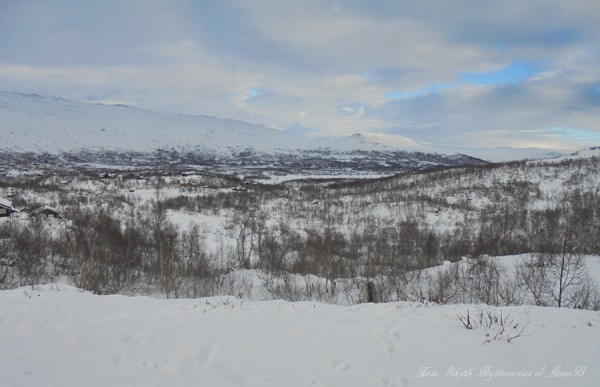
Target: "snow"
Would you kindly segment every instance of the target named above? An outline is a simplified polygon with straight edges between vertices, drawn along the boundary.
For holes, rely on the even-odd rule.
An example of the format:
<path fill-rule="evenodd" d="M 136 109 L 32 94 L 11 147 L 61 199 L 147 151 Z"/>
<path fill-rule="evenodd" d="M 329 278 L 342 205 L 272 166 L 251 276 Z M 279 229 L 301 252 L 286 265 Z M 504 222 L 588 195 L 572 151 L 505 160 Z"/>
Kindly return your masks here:
<path fill-rule="evenodd" d="M 251 285 L 238 294 L 254 301 L 230 297 L 178 300 L 138 297 L 93 295 L 63 284 L 47 285 L 0 291 L 0 385 L 13 386 L 306 386 L 499 385 L 532 386 L 595 385 L 600 378 L 600 370 L 595 366 L 600 358 L 600 312 L 527 306 L 498 308 L 482 305 L 430 305 L 408 302 L 381 304 L 333 305 L 315 302 L 266 301 L 276 294 L 266 290 L 256 272 L 238 270 L 232 273 Z M 111 146 L 115 139 L 125 148 L 144 150 L 162 141 L 174 146 L 200 138 L 215 146 L 259 144 L 266 149 L 276 149 L 287 144 L 307 146 L 314 143 L 261 135 L 271 130 L 235 121 L 149 112 L 134 108 L 81 104 L 59 99 L 0 93 L 0 121 L 7 140 L 0 148 L 23 150 L 72 150 L 89 143 Z M 535 168 L 536 162 L 529 162 L 531 169 L 490 170 L 481 184 L 489 188 L 506 181 L 529 181 L 539 185 L 540 194 L 527 205 L 542 210 L 549 207 L 563 191 L 598 187 L 597 171 Z M 226 229 L 228 212 L 202 213 L 168 210 L 166 217 L 183 231 L 199 224 L 206 249 L 211 253 L 234 244 Z M 410 203 L 347 197 L 340 197 L 346 216 L 338 229 L 349 235 L 354 219 L 371 214 L 382 223 L 396 221 L 418 213 Z M 490 197 L 474 189 L 468 196 L 457 195 L 455 186 L 476 186 L 473 182 L 459 180 L 444 187 L 420 184 L 424 176 L 410 175 L 401 180 L 404 188 L 412 182 L 426 196 L 444 198 L 449 204 L 468 199 L 476 211 L 492 203 Z M 158 190 L 146 181 L 133 181 L 118 190 L 140 206 L 158 197 L 169 198 L 187 194 L 180 185 Z M 488 312 L 495 316 L 510 316 L 519 327 L 512 325 L 494 341 L 499 326 L 465 328 L 457 316 L 483 316 Z M 441 213 L 425 211 L 426 224 L 451 233 L 462 215 L 450 206 L 441 206 Z M 75 178 L 71 191 L 96 195 L 117 189 L 113 181 L 91 181 Z M 299 230 L 320 227 L 309 215 L 321 209 L 325 200 L 310 206 L 306 216 L 289 221 Z M 21 200 L 58 203 L 57 194 L 22 190 Z M 276 199 L 264 206 L 272 215 L 270 226 L 285 214 L 286 200 Z M 510 278 L 515 266 L 528 255 L 493 257 L 507 269 L 505 275 Z M 600 256 L 588 256 L 585 263 L 593 279 L 600 284 Z M 271 184 L 313 175 L 272 176 Z M 599 156 L 598 149 L 554 160 Z M 230 191 L 225 188 L 194 189 L 194 195 Z M 355 140 L 371 146 L 368 137 L 356 136 L 340 144 L 346 147 Z M 180 180 L 203 186 L 202 178 L 176 177 Z M 46 219 L 56 231 L 65 221 Z M 522 337 L 506 341 L 526 326 Z M 67 126 L 52 128 L 57 121 Z"/>
<path fill-rule="evenodd" d="M 600 147 L 591 147 L 589 148 L 580 150 L 566 155 L 562 155 L 554 158 L 549 159 L 548 161 L 555 162 L 561 162 L 566 160 L 581 159 L 595 157 L 597 158 L 600 157 Z"/>
<path fill-rule="evenodd" d="M 201 149 L 209 153 L 229 153 L 234 149 L 241 150 L 251 148 L 256 151 L 275 152 L 279 151 L 331 149 L 344 150 L 383 150 L 398 149 L 425 150 L 429 148 L 398 137 L 394 145 L 390 147 L 390 136 L 386 137 L 384 142 L 376 136 L 352 136 L 329 138 L 311 138 L 280 130 L 235 120 L 204 116 L 157 112 L 121 105 L 108 105 L 84 103 L 60 98 L 0 91 L 0 119 L 3 137 L 0 149 L 22 152 L 47 152 L 53 154 L 78 151 L 83 149 L 151 152 L 157 149 Z"/>
<path fill-rule="evenodd" d="M 463 147 L 455 148 L 455 151 L 492 162 L 501 162 L 515 160 L 526 160 L 524 159 L 536 160 L 549 159 L 559 157 L 572 152 L 566 149 L 525 148 L 517 147 L 481 147 L 477 148 Z M 444 147 L 439 150 L 444 153 Z"/>
<path fill-rule="evenodd" d="M 277 147 L 278 143 L 268 139 L 279 139 L 282 132 L 242 122 L 203 116 L 187 116 L 176 114 L 160 113 L 124 106 L 111 106 L 96 104 L 88 104 L 56 98 L 2 92 L 0 96 L 0 114 L 3 124 L 3 148 L 21 151 L 45 151 L 53 153 L 64 151 L 72 151 L 84 148 L 117 149 L 139 151 L 152 151 L 158 148 L 183 146 L 194 144 L 208 148 L 232 146 L 244 146 L 251 142 L 260 143 L 255 137 L 260 137 L 267 147 Z"/>
<path fill-rule="evenodd" d="M 0 291 L 0 338 L 3 346 L 0 355 L 1 384 L 8 386 L 285 386 L 425 386 L 447 385 L 534 386 L 592 386 L 600 379 L 600 312 L 527 306 L 497 308 L 481 305 L 458 305 L 436 306 L 413 303 L 366 304 L 343 306 L 309 302 L 248 302 L 231 297 L 169 300 L 145 297 L 99 296 L 62 284 L 54 284 Z M 456 315 L 466 316 L 468 310 L 472 319 L 481 312 L 507 316 L 520 326 L 499 340 L 492 340 L 498 327 L 466 329 Z M 520 338 L 506 341 L 528 323 Z"/>
<path fill-rule="evenodd" d="M 12 202 L 6 199 L 2 198 L 0 198 L 0 206 L 2 206 L 8 208 L 12 208 Z"/>
<path fill-rule="evenodd" d="M 288 174 L 278 175 L 270 173 L 265 174 L 269 177 L 269 180 L 265 180 L 261 181 L 261 184 L 270 184 L 274 185 L 286 182 L 298 180 L 325 179 L 373 179 L 386 177 L 391 175 L 392 173 L 361 172 L 351 171 L 352 172 L 326 171 L 322 173 L 298 174 Z"/>

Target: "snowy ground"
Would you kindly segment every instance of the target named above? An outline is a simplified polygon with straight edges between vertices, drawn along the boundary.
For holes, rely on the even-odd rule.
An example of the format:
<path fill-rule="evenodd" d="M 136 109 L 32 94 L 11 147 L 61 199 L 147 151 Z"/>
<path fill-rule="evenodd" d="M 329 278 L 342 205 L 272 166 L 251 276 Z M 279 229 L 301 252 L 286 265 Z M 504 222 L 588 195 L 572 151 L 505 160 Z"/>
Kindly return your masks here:
<path fill-rule="evenodd" d="M 168 300 L 144 297 L 96 296 L 65 285 L 44 285 L 0 292 L 0 385 L 8 386 L 375 386 L 489 385 L 494 386 L 593 386 L 600 380 L 600 312 L 527 306 L 496 308 L 480 305 L 429 306 L 415 303 L 367 304 L 340 306 L 310 302 L 247 302 L 230 297 L 204 299 Z M 497 341 L 493 339 L 500 329 L 497 323 L 490 328 L 478 327 L 480 311 L 512 321 Z M 467 309 L 475 323 L 475 329 L 467 330 L 456 315 L 467 315 Z M 528 323 L 520 337 L 508 342 L 507 338 L 516 335 Z"/>

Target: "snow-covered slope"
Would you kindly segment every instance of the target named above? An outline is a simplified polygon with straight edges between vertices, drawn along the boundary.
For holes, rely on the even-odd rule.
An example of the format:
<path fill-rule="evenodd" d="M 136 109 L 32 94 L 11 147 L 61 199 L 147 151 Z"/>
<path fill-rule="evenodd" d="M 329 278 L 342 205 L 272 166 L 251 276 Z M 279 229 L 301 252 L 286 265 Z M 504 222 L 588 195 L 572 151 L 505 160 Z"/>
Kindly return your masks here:
<path fill-rule="evenodd" d="M 343 138 L 315 139 L 280 130 L 229 119 L 156 112 L 122 105 L 115 106 L 77 102 L 53 97 L 7 92 L 0 92 L 0 130 L 2 134 L 0 149 L 9 150 L 54 153 L 78 151 L 83 149 L 149 152 L 162 148 L 202 149 L 219 153 L 234 148 L 251 148 L 257 151 L 300 150 L 327 148 L 339 150 L 388 150 L 395 149 L 424 150 L 425 148 L 409 140 L 398 137 L 395 144 L 390 147 L 390 141 L 361 135 L 348 136 Z"/>
<path fill-rule="evenodd" d="M 528 306 L 499 308 L 469 305 L 428 306 L 416 303 L 369 304 L 338 306 L 309 302 L 291 303 L 280 301 L 254 303 L 233 298 L 163 300 L 144 297 L 96 296 L 65 285 L 46 285 L 0 292 L 1 385 L 10 386 L 230 386 L 508 386 L 593 386 L 600 378 L 597 362 L 600 357 L 600 317 L 597 312 Z M 482 311 L 484 316 L 502 317 L 506 322 L 503 333 L 497 322 L 486 328 L 476 323 Z M 473 329 L 466 329 L 457 317 L 468 312 L 474 323 Z M 521 332 L 521 337 L 507 341 Z"/>
<path fill-rule="evenodd" d="M 585 159 L 594 158 L 600 158 L 600 147 L 591 147 L 586 149 L 582 149 L 578 151 L 547 159 L 546 161 L 551 162 L 563 162 L 567 160 Z"/>
<path fill-rule="evenodd" d="M 243 122 L 204 116 L 193 116 L 168 113 L 160 113 L 121 105 L 115 106 L 82 103 L 59 98 L 4 92 L 0 94 L 0 124 L 3 136 L 1 148 L 22 151 L 45 152 L 55 153 L 64 151 L 69 152 L 82 149 L 107 150 L 122 150 L 146 152 L 161 148 L 198 146 L 207 149 L 224 149 L 228 147 L 249 147 L 260 150 L 273 149 L 286 149 L 292 145 L 299 148 L 314 146 L 311 141 L 292 134 Z"/>

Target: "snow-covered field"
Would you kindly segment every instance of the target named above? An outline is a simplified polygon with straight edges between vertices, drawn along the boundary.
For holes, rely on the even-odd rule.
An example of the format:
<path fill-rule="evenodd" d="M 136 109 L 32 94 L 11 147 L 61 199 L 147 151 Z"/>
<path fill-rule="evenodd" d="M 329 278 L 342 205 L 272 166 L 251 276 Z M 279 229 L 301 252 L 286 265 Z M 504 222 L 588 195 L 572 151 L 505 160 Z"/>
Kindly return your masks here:
<path fill-rule="evenodd" d="M 248 302 L 231 297 L 169 300 L 144 297 L 97 296 L 63 284 L 0 291 L 0 384 L 5 386 L 379 386 L 489 385 L 494 386 L 594 386 L 600 379 L 600 312 L 527 306 L 497 308 L 481 305 L 456 305 L 434 306 L 417 303 L 364 304 L 350 306 L 340 306 L 310 302 Z M 502 317 L 506 321 L 504 333 L 497 322 L 488 328 L 478 325 L 482 316 Z M 466 317 L 468 311 L 475 329 L 466 329 L 457 316 Z M 507 341 L 521 331 L 521 337 Z"/>

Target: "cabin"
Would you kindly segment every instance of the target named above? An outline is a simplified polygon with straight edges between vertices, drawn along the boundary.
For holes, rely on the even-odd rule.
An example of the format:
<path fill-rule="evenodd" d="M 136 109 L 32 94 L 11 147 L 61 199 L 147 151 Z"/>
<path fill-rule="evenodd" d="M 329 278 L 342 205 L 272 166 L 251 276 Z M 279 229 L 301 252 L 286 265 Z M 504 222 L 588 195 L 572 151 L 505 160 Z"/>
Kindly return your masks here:
<path fill-rule="evenodd" d="M 17 211 L 13 208 L 12 202 L 11 202 L 6 199 L 2 198 L 0 198 L 0 217 L 9 217 L 12 213 Z"/>
<path fill-rule="evenodd" d="M 33 211 L 32 210 L 32 215 L 36 216 L 40 215 L 44 215 L 47 217 L 51 216 L 55 218 L 61 218 L 60 213 L 54 208 L 46 205 L 46 206 L 41 207 Z"/>

